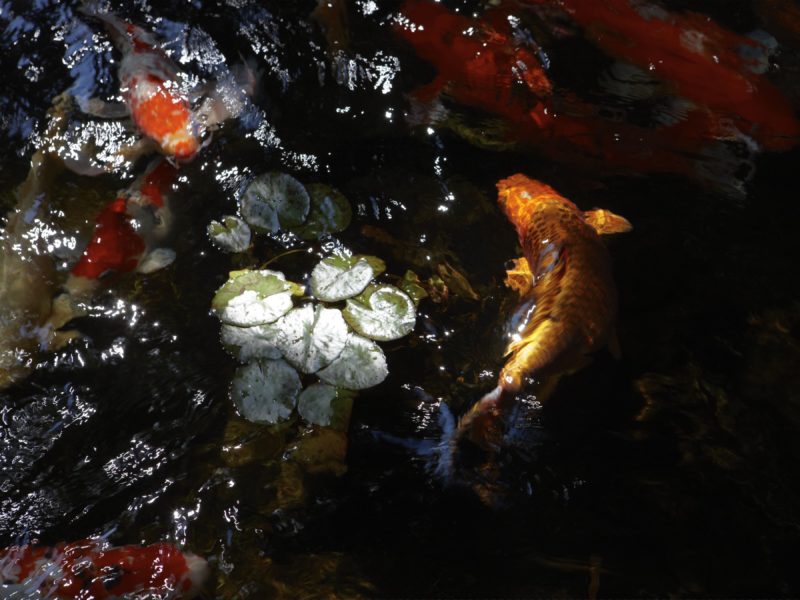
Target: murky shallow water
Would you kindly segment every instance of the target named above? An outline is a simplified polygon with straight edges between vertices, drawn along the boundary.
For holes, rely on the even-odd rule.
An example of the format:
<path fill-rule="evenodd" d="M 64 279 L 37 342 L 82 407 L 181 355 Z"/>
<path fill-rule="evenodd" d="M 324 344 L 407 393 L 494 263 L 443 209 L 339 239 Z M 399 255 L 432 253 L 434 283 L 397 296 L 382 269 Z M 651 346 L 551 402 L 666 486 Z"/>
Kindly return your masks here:
<path fill-rule="evenodd" d="M 255 57 L 263 79 L 252 110 L 238 123 L 228 123 L 196 160 L 182 169 L 174 200 L 176 263 L 152 275 L 123 277 L 97 296 L 91 314 L 76 323 L 85 336 L 55 354 L 42 356 L 30 378 L 0 394 L 0 548 L 28 536 L 47 544 L 108 533 L 114 545 L 173 541 L 212 561 L 208 598 L 407 596 L 532 597 L 623 596 L 793 596 L 800 590 L 792 549 L 800 542 L 798 361 L 798 287 L 793 260 L 798 209 L 791 192 L 798 152 L 764 155 L 745 199 L 732 199 L 675 177 L 607 177 L 527 152 L 481 150 L 442 129 L 409 129 L 407 92 L 430 79 L 433 71 L 390 35 L 385 21 L 393 6 L 356 1 L 350 12 L 350 67 L 332 73 L 319 27 L 309 18 L 314 2 L 194 2 L 172 7 L 141 1 L 114 4 L 113 11 L 155 30 L 188 73 L 211 78 L 220 58 Z M 219 322 L 209 314 L 210 300 L 231 269 L 266 261 L 301 282 L 318 259 L 338 245 L 385 258 L 393 274 L 412 268 L 424 279 L 445 262 L 466 276 L 480 300 L 454 294 L 444 303 L 423 302 L 414 335 L 386 345 L 391 376 L 378 387 L 359 394 L 351 417 L 346 459 L 314 470 L 291 453 L 308 432 L 300 421 L 273 429 L 240 420 L 226 393 L 236 365 L 219 344 Z M 375 434 L 381 432 L 408 439 L 438 440 L 438 404 L 444 401 L 459 414 L 491 387 L 502 360 L 504 319 L 517 300 L 502 284 L 504 264 L 517 253 L 515 234 L 495 206 L 494 182 L 516 171 L 542 178 L 584 208 L 600 206 L 626 216 L 636 228 L 609 243 L 621 299 L 621 361 L 602 354 L 582 372 L 563 380 L 544 412 L 526 405 L 492 488 L 492 508 L 478 501 L 481 471 L 450 487 L 432 475 L 425 460 Z M 0 96 L 3 160 L 0 170 L 0 208 L 11 209 L 52 98 L 66 89 L 111 99 L 115 94 L 114 53 L 96 25 L 75 16 L 73 3 L 0 3 L 5 86 Z M 236 195 L 250 175 L 273 169 L 336 186 L 352 201 L 355 219 L 347 231 L 297 254 L 284 251 L 307 246 L 290 239 L 263 240 L 243 259 L 220 253 L 205 236 L 206 223 L 236 209 Z M 87 237 L 98 208 L 137 173 L 131 171 L 93 178 L 64 173 L 53 187 L 54 219 L 71 235 Z M 709 12 L 740 32 L 753 28 L 754 14 L 745 7 L 729 15 L 719 2 L 707 2 Z M 553 68 L 566 82 L 598 66 L 561 60 Z M 785 47 L 783 82 L 791 90 L 794 52 Z"/>

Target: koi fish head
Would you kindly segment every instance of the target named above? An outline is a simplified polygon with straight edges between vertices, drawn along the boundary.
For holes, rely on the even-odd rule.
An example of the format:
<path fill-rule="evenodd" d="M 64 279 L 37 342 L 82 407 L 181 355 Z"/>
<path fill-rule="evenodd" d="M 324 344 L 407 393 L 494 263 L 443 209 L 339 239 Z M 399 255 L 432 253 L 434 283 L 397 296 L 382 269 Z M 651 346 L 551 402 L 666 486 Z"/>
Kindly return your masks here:
<path fill-rule="evenodd" d="M 529 178 L 521 174 L 515 174 L 497 183 L 499 205 L 520 234 L 524 232 L 534 213 L 547 205 L 552 206 L 558 206 L 564 209 L 579 212 L 578 208 L 570 201 L 562 197 L 548 185 Z"/>

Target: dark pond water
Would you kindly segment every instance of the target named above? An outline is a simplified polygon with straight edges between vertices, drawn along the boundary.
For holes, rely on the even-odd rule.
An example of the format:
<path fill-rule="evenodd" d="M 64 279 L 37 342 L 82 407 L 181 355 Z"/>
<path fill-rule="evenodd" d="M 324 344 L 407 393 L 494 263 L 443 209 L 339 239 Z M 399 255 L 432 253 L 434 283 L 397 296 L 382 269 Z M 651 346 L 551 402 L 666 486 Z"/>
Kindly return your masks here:
<path fill-rule="evenodd" d="M 209 560 L 212 570 L 204 598 L 798 596 L 800 591 L 796 554 L 800 541 L 800 315 L 796 230 L 800 219 L 795 182 L 798 150 L 757 156 L 755 175 L 737 192 L 678 175 L 632 172 L 548 155 L 548 146 L 491 148 L 472 143 L 485 115 L 448 98 L 446 107 L 460 115 L 461 131 L 439 124 L 410 126 L 411 91 L 433 79 L 436 71 L 393 34 L 390 19 L 400 3 L 359 0 L 347 4 L 346 52 L 334 59 L 309 1 L 201 0 L 166 3 L 115 0 L 104 7 L 156 33 L 181 68 L 201 80 L 214 80 L 223 65 L 247 59 L 259 69 L 260 81 L 251 105 L 240 119 L 226 123 L 194 161 L 181 167 L 173 199 L 175 264 L 149 275 L 128 275 L 104 286 L 76 325 L 84 335 L 57 352 L 36 355 L 30 375 L 0 392 L 0 548 L 28 538 L 50 544 L 106 534 L 113 545 L 171 541 Z M 390 373 L 384 384 L 358 393 L 346 437 L 335 438 L 329 463 L 304 462 L 294 450 L 315 433 L 298 419 L 273 428 L 239 418 L 227 392 L 237 365 L 219 343 L 219 322 L 209 311 L 212 296 L 232 269 L 266 263 L 302 282 L 319 259 L 340 247 L 385 258 L 390 274 L 412 269 L 425 281 L 445 265 L 466 277 L 474 297 L 451 276 L 449 297 L 423 300 L 415 333 L 384 345 Z M 515 233 L 496 206 L 495 182 L 518 171 L 545 181 L 583 208 L 603 207 L 629 218 L 635 230 L 608 241 L 621 301 L 618 329 L 622 358 L 601 352 L 586 369 L 563 379 L 543 409 L 528 395 L 489 478 L 480 460 L 470 461 L 449 483 L 433 473 L 428 459 L 387 439 L 438 441 L 441 403 L 459 415 L 493 386 L 503 362 L 504 325 L 518 298 L 502 284 L 506 262 L 520 253 Z M 77 2 L 0 0 L 0 209 L 10 211 L 43 135 L 52 99 L 63 92 L 112 100 L 117 94 L 116 53 L 99 23 L 77 12 Z M 253 175 L 272 170 L 336 187 L 352 202 L 354 218 L 348 230 L 310 244 L 289 236 L 262 237 L 246 255 L 223 254 L 207 239 L 206 224 L 236 210 L 237 196 Z M 62 171 L 47 189 L 54 239 L 74 239 L 79 252 L 102 205 L 144 169 L 145 161 L 94 178 Z M 770 22 L 761 2 L 665 2 L 670 10 L 697 9 L 739 34 L 765 28 L 781 40 L 769 75 L 792 102 L 798 98 L 800 36 Z M 594 84 L 612 61 L 580 36 L 547 36 L 530 15 L 522 26 L 543 37 L 553 81 L 600 104 L 613 105 Z M 481 14 L 482 3 L 449 1 L 449 9 Z M 65 250 L 56 260 L 60 278 L 78 256 Z M 92 120 L 78 115 L 73 121 L 84 128 Z"/>

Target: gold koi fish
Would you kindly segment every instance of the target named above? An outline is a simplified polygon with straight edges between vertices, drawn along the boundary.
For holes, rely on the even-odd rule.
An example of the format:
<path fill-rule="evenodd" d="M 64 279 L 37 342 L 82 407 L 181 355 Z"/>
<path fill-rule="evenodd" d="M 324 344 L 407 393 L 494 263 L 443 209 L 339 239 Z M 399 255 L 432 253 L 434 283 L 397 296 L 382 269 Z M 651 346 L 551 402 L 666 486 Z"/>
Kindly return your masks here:
<path fill-rule="evenodd" d="M 610 344 L 615 345 L 614 327 L 619 302 L 613 279 L 610 256 L 599 235 L 629 231 L 632 227 L 627 220 L 606 210 L 582 211 L 547 185 L 519 173 L 498 182 L 498 202 L 517 232 L 524 254 L 509 274 L 509 284 L 521 293 L 522 300 L 511 321 L 511 340 L 506 351 L 508 358 L 499 376 L 498 386 L 477 403 L 461 421 L 460 428 L 477 428 L 472 435 L 479 433 L 520 390 L 526 377 L 535 375 L 539 380 L 578 370 L 585 364 L 588 355 Z"/>

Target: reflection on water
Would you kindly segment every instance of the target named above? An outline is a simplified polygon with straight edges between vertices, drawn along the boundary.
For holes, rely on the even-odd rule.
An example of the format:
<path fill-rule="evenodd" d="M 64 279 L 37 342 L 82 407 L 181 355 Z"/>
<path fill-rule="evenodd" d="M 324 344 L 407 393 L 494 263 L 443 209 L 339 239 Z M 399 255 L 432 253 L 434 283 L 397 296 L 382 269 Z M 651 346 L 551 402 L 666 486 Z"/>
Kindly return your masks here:
<path fill-rule="evenodd" d="M 674 153 L 693 170 L 646 168 L 614 151 L 598 163 L 595 146 L 497 137 L 512 130 L 525 135 L 517 109 L 533 97 L 517 80 L 506 95 L 479 96 L 461 78 L 458 52 L 493 27 L 499 65 L 518 47 L 555 82 L 553 103 L 599 139 L 632 125 L 652 133 L 674 125 L 702 103 L 603 45 L 554 3 L 535 3 L 504 21 L 480 2 L 455 0 L 439 6 L 466 19 L 476 32 L 451 31 L 449 48 L 430 55 L 398 34 L 393 16 L 402 3 L 346 2 L 315 12 L 316 2 L 199 1 L 166 7 L 146 0 L 97 3 L 148 30 L 201 96 L 243 62 L 253 66 L 259 80 L 240 117 L 223 123 L 169 186 L 171 264 L 151 273 L 110 274 L 83 296 L 63 328 L 81 335 L 41 353 L 40 310 L 47 313 L 96 229 L 97 215 L 144 172 L 150 159 L 119 156 L 140 137 L 128 119 L 89 117 L 77 106 L 54 112 L 60 93 L 112 103 L 122 100 L 117 71 L 122 57 L 99 21 L 79 11 L 77 2 L 0 2 L 0 48 L 5 86 L 0 94 L 0 208 L 5 215 L 27 197 L 29 209 L 3 221 L 0 323 L 20 371 L 0 394 L 0 548 L 33 539 L 49 546 L 103 535 L 113 547 L 166 542 L 208 559 L 211 571 L 202 597 L 547 596 L 798 595 L 800 583 L 792 558 L 800 536 L 798 461 L 798 283 L 792 276 L 798 209 L 790 194 L 797 149 L 767 153 L 756 122 L 745 138 L 714 140 L 714 150 L 758 169 L 744 173 L 717 170 L 704 147 Z M 348 428 L 313 428 L 296 417 L 273 427 L 248 422 L 237 415 L 227 391 L 237 365 L 223 350 L 209 302 L 231 270 L 266 265 L 304 283 L 319 260 L 336 250 L 381 256 L 393 275 L 412 269 L 427 288 L 413 335 L 384 344 L 390 373 L 384 384 L 358 394 Z M 543 408 L 532 391 L 522 396 L 494 456 L 463 448 L 447 481 L 441 475 L 441 444 L 457 416 L 495 385 L 517 296 L 502 285 L 507 260 L 519 255 L 515 234 L 496 205 L 495 182 L 518 171 L 545 181 L 585 210 L 601 206 L 628 217 L 635 230 L 608 243 L 620 297 L 620 361 L 601 352 L 587 368 L 563 378 Z M 289 232 L 259 236 L 247 253 L 225 255 L 206 236 L 207 223 L 237 212 L 237 199 L 255 175 L 276 171 L 337 188 L 352 202 L 353 221 L 346 231 L 308 242 Z M 714 0 L 692 5 L 675 0 L 651 11 L 702 10 L 739 37 L 760 28 L 781 42 L 760 67 L 786 98 L 797 100 L 800 38 L 780 0 L 753 0 L 735 9 Z M 92 176 L 57 167 L 21 190 L 36 150 L 54 150 L 69 160 L 90 156 Z M 419 95 L 433 81 L 439 94 Z"/>

